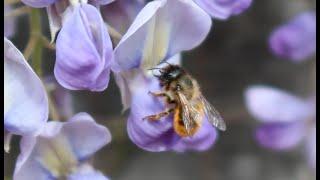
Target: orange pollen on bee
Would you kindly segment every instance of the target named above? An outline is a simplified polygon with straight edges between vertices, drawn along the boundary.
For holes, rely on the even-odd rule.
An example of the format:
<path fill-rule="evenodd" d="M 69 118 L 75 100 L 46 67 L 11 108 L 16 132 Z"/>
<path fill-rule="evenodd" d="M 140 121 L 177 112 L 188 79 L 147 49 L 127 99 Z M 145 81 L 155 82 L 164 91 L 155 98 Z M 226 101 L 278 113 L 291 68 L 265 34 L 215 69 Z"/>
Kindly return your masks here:
<path fill-rule="evenodd" d="M 195 107 L 198 111 L 199 114 L 198 119 L 193 119 L 194 125 L 193 123 L 193 127 L 191 127 L 190 132 L 188 132 L 185 126 L 182 117 L 183 119 L 183 115 L 181 106 L 177 106 L 174 111 L 173 123 L 174 131 L 181 137 L 188 137 L 192 136 L 198 131 L 201 126 L 204 114 L 203 107 L 204 106 L 200 104 Z"/>

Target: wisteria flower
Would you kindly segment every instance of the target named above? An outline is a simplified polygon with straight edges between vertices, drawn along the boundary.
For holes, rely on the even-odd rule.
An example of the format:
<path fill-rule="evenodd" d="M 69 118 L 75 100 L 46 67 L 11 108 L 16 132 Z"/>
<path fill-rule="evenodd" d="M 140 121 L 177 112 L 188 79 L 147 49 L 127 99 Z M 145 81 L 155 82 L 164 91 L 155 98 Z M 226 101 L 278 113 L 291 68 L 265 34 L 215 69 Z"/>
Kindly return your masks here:
<path fill-rule="evenodd" d="M 166 107 L 165 102 L 161 99 L 153 97 L 147 92 L 159 92 L 161 89 L 156 78 L 139 77 L 140 85 L 136 87 L 132 93 L 131 110 L 129 118 L 128 117 L 127 128 L 129 137 L 136 145 L 145 150 L 154 152 L 167 151 L 172 151 L 183 152 L 189 150 L 203 151 L 209 149 L 214 143 L 217 137 L 216 129 L 211 125 L 205 117 L 199 130 L 191 137 L 181 137 L 174 131 L 173 124 L 173 114 L 155 121 L 143 120 L 144 117 L 151 114 L 156 114 L 163 111 Z"/>
<path fill-rule="evenodd" d="M 14 173 L 14 179 L 18 180 L 31 179 L 56 179 L 63 178 L 71 180 L 80 179 L 107 179 L 104 175 L 88 166 L 86 161 L 96 152 L 111 141 L 111 136 L 109 130 L 103 126 L 96 123 L 92 117 L 86 113 L 78 113 L 66 122 L 49 121 L 39 136 L 25 136 L 21 139 L 20 146 L 21 152 L 17 160 L 16 167 Z"/>
<path fill-rule="evenodd" d="M 316 122 L 315 101 L 315 97 L 306 100 L 297 97 L 287 92 L 274 88 L 260 85 L 256 85 L 248 88 L 245 93 L 246 103 L 249 112 L 258 120 L 262 122 L 261 126 L 257 128 L 255 136 L 257 141 L 261 146 L 276 150 L 282 151 L 291 149 L 303 142 L 306 144 L 306 154 L 311 166 L 315 167 L 316 158 Z"/>
<path fill-rule="evenodd" d="M 84 3 L 80 3 L 73 6 L 69 6 L 64 13 L 63 24 L 60 32 L 58 35 L 56 43 L 56 62 L 54 72 L 57 81 L 64 87 L 71 90 L 81 90 L 102 91 L 107 88 L 110 77 L 111 62 L 113 61 L 113 54 L 112 43 L 106 27 L 98 10 L 94 6 Z"/>
<path fill-rule="evenodd" d="M 140 68 L 145 70 L 158 64 L 162 61 L 169 58 L 174 55 L 183 51 L 189 50 L 199 45 L 205 38 L 209 32 L 211 25 L 211 17 L 192 1 L 176 0 L 158 0 L 150 2 L 142 9 L 120 41 L 114 51 L 115 59 L 113 66 L 113 70 L 117 72 L 136 68 Z"/>
<path fill-rule="evenodd" d="M 4 8 L 4 36 L 8 38 L 12 37 L 14 35 L 15 31 L 16 21 L 16 17 L 8 15 L 11 11 L 12 13 L 12 7 L 10 5 L 6 5 L 5 3 Z"/>
<path fill-rule="evenodd" d="M 197 4 L 215 19 L 225 20 L 229 18 L 230 16 L 237 15 L 241 14 L 241 13 L 249 8 L 252 2 L 252 0 L 194 0 Z"/>
<path fill-rule="evenodd" d="M 11 41 L 4 37 L 4 123 L 5 131 L 19 135 L 35 135 L 40 133 L 48 118 L 48 101 L 45 89 L 41 81 L 29 65 L 19 50 L 15 47 Z"/>
<path fill-rule="evenodd" d="M 309 11 L 307 12 L 301 13 L 285 24 L 278 27 L 271 33 L 269 40 L 269 45 L 273 53 L 277 56 L 289 59 L 295 62 L 299 62 L 304 60 L 316 52 L 316 11 Z"/>

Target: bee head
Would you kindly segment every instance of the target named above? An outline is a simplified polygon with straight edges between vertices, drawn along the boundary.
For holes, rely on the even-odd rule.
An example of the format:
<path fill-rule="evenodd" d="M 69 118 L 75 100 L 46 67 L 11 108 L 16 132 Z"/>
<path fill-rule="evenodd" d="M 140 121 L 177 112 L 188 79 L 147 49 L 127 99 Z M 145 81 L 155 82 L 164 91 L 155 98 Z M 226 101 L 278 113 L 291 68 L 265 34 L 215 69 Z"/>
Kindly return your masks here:
<path fill-rule="evenodd" d="M 159 80 L 161 84 L 165 85 L 168 84 L 173 81 L 179 78 L 184 72 L 184 70 L 180 67 L 177 65 L 173 65 L 169 64 L 169 65 L 159 70 L 160 74 L 161 75 L 155 75 Z"/>

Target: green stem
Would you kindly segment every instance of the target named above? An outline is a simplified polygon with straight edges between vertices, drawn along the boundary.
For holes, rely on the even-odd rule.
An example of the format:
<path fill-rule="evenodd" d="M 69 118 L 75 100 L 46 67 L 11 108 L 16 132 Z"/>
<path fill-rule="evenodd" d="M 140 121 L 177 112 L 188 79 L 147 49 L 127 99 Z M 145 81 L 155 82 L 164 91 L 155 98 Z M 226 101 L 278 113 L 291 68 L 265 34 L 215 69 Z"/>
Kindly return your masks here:
<path fill-rule="evenodd" d="M 31 38 L 36 38 L 36 41 L 31 58 L 32 58 L 32 64 L 35 71 L 38 75 L 40 78 L 42 75 L 42 61 L 43 44 L 39 37 L 40 37 L 42 29 L 41 24 L 41 20 L 40 11 L 37 9 L 32 9 L 30 13 L 29 20 L 30 18 L 30 32 Z"/>

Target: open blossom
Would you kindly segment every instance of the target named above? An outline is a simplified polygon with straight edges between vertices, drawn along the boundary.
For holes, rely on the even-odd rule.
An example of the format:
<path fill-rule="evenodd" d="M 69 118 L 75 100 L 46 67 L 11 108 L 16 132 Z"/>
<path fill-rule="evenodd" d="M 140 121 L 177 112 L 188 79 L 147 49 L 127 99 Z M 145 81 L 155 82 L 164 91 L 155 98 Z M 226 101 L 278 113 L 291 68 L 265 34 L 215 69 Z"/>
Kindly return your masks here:
<path fill-rule="evenodd" d="M 15 47 L 11 41 L 4 37 L 4 123 L 5 131 L 19 135 L 35 135 L 40 133 L 48 118 L 48 101 L 45 89 L 41 81 L 26 61 L 21 52 Z"/>
<path fill-rule="evenodd" d="M 134 68 L 140 68 L 145 70 L 158 64 L 162 61 L 176 54 L 196 47 L 203 41 L 209 32 L 211 25 L 211 21 L 210 16 L 206 14 L 203 10 L 192 1 L 176 0 L 160 0 L 150 2 L 142 9 L 120 41 L 114 51 L 115 55 L 115 59 L 113 67 L 113 71 L 122 71 Z"/>
<path fill-rule="evenodd" d="M 217 137 L 216 129 L 207 121 L 205 116 L 200 129 L 191 137 L 183 137 L 183 138 L 176 134 L 173 128 L 173 114 L 170 115 L 157 121 L 153 121 L 143 120 L 144 117 L 151 114 L 157 114 L 165 109 L 165 103 L 163 100 L 148 94 L 149 91 L 153 92 L 157 92 L 161 89 L 158 81 L 154 78 L 149 78 L 145 76 L 139 77 L 137 75 L 137 80 L 141 82 L 132 93 L 131 110 L 127 123 L 127 127 L 129 138 L 137 145 L 144 150 L 156 152 L 163 151 L 176 151 L 181 152 L 189 150 L 204 151 L 211 147 L 214 143 Z"/>
<path fill-rule="evenodd" d="M 100 172 L 95 170 L 86 162 L 93 154 L 111 141 L 111 136 L 109 130 L 103 126 L 99 125 L 93 120 L 91 116 L 85 113 L 78 113 L 66 122 L 60 122 L 52 121 L 48 122 L 42 132 L 37 136 L 24 136 L 20 143 L 21 152 L 17 160 L 16 167 L 14 173 L 14 179 L 18 180 L 41 179 L 39 180 L 65 178 L 70 180 L 91 179 L 108 179 Z"/>
<path fill-rule="evenodd" d="M 316 167 L 316 121 L 315 102 L 315 98 L 308 99 L 304 100 L 286 92 L 278 89 L 259 85 L 261 86 L 253 86 L 247 89 L 245 93 L 246 103 L 249 112 L 258 120 L 262 122 L 261 126 L 257 128 L 255 136 L 259 144 L 265 147 L 275 150 L 286 150 L 294 148 L 299 144 L 303 142 L 305 145 L 306 155 L 309 162 L 312 167 Z"/>
<path fill-rule="evenodd" d="M 111 62 L 113 61 L 113 54 L 112 43 L 106 27 L 98 10 L 93 5 L 82 3 L 80 3 L 73 6 L 69 6 L 65 11 L 61 30 L 57 37 L 56 46 L 56 62 L 54 72 L 57 81 L 64 87 L 71 90 L 81 90 L 102 91 L 107 88 L 110 77 Z"/>
<path fill-rule="evenodd" d="M 250 7 L 252 0 L 194 0 L 197 4 L 215 19 L 225 20 L 229 18 L 230 16 L 237 15 L 241 13 Z"/>
<path fill-rule="evenodd" d="M 307 12 L 301 13 L 285 24 L 278 27 L 271 33 L 269 40 L 269 45 L 271 49 L 274 54 L 280 57 L 287 58 L 293 61 L 299 62 L 304 60 L 316 52 L 316 11 L 309 11 Z"/>

